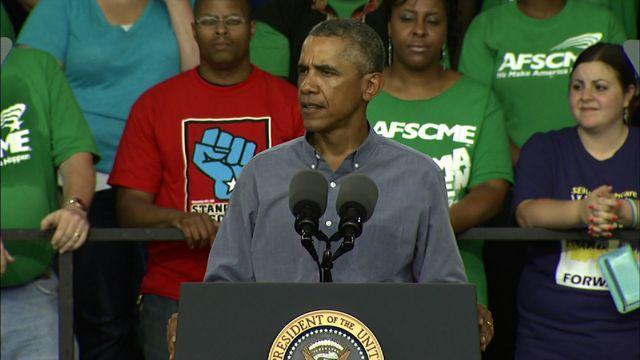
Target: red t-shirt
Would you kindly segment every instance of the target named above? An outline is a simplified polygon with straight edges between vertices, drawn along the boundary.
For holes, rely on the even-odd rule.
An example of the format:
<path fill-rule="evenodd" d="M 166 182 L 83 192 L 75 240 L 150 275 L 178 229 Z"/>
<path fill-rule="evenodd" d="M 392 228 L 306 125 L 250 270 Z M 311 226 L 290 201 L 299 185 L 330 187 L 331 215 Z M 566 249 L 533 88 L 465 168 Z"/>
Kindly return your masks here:
<path fill-rule="evenodd" d="M 109 181 L 112 186 L 121 186 L 155 194 L 155 205 L 187 211 L 208 213 L 214 220 L 221 220 L 228 204 L 228 199 L 242 168 L 251 157 L 259 152 L 302 135 L 304 131 L 295 87 L 255 67 L 246 82 L 226 87 L 212 85 L 204 80 L 195 69 L 181 74 L 155 86 L 142 95 L 133 107 L 121 140 Z M 149 243 L 149 260 L 140 292 L 178 299 L 180 283 L 202 281 L 205 272 L 210 248 L 190 250 L 184 241 Z"/>

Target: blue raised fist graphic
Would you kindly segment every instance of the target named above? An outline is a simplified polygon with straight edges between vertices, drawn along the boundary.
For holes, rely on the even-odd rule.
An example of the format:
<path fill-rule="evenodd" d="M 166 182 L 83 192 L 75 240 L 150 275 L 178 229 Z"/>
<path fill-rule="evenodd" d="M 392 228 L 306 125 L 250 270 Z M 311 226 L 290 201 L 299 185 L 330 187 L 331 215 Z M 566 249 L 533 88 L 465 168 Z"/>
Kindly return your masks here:
<path fill-rule="evenodd" d="M 243 168 L 255 154 L 257 148 L 256 144 L 241 137 L 236 137 L 227 132 L 221 131 L 217 128 L 205 130 L 201 142 L 195 144 L 193 161 L 198 168 L 205 174 L 214 181 L 214 193 L 216 197 L 221 200 L 227 200 L 229 199 Z"/>

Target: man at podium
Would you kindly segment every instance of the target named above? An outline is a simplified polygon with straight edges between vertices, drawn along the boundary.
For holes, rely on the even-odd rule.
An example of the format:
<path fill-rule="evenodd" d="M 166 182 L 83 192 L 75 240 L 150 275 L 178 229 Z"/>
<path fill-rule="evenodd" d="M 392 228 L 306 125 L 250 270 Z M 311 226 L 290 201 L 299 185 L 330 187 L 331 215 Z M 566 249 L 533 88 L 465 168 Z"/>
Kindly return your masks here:
<path fill-rule="evenodd" d="M 343 180 L 352 173 L 366 174 L 377 186 L 379 195 L 377 205 L 352 251 L 336 261 L 332 269 L 334 282 L 466 282 L 466 277 L 450 222 L 444 180 L 435 162 L 425 155 L 378 135 L 369 127 L 366 117 L 366 105 L 383 87 L 384 48 L 378 35 L 366 25 L 354 20 L 330 20 L 317 25 L 305 40 L 299 63 L 298 93 L 306 135 L 261 153 L 247 164 L 235 187 L 228 211 L 210 253 L 205 281 L 218 282 L 318 282 L 318 268 L 301 244 L 299 236 L 294 229 L 294 219 L 289 208 L 289 185 L 293 176 L 303 169 L 319 171 L 329 183 L 326 211 L 319 219 L 320 230 L 329 235 L 337 231 L 340 220 L 335 204 Z M 322 244 L 316 241 L 316 250 L 322 253 Z"/>
<path fill-rule="evenodd" d="M 356 20 L 327 20 L 313 28 L 304 43 L 299 63 L 298 93 L 306 134 L 257 155 L 246 165 L 235 187 L 228 209 L 210 253 L 204 282 L 318 282 L 318 267 L 301 244 L 289 206 L 289 185 L 294 175 L 307 168 L 322 174 L 329 184 L 326 211 L 319 219 L 320 231 L 329 234 L 337 232 L 340 220 L 336 206 L 337 195 L 345 178 L 352 173 L 366 174 L 376 184 L 379 194 L 376 208 L 355 242 L 353 250 L 337 260 L 331 269 L 333 281 L 347 283 L 382 282 L 467 282 L 466 276 L 450 221 L 444 180 L 436 164 L 427 156 L 376 134 L 369 126 L 366 117 L 366 105 L 383 88 L 384 47 L 381 40 L 371 28 Z M 486 313 L 480 315 L 482 348 L 490 341 Z M 169 352 L 174 351 L 177 314 L 168 323 Z M 321 254 L 323 244 L 315 241 L 315 250 Z"/>

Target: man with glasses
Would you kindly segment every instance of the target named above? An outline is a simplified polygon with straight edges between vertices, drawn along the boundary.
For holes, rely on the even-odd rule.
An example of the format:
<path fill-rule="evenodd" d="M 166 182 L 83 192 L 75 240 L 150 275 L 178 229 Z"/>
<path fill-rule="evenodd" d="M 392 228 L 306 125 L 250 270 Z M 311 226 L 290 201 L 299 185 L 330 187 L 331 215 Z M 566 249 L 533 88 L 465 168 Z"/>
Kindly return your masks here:
<path fill-rule="evenodd" d="M 193 31 L 200 53 L 200 66 L 163 82 L 143 94 L 133 107 L 122 138 L 109 183 L 118 187 L 117 208 L 121 225 L 129 227 L 174 227 L 183 230 L 186 241 L 149 244 L 148 268 L 140 290 L 142 296 L 140 326 L 141 342 L 146 359 L 166 359 L 165 325 L 170 315 L 177 311 L 180 283 L 188 281 L 199 281 L 203 279 L 210 247 L 243 167 L 256 153 L 301 135 L 304 131 L 296 96 L 296 89 L 285 81 L 270 75 L 252 65 L 249 59 L 249 42 L 256 26 L 251 17 L 249 1 L 225 0 L 198 0 L 194 6 L 195 20 Z"/>

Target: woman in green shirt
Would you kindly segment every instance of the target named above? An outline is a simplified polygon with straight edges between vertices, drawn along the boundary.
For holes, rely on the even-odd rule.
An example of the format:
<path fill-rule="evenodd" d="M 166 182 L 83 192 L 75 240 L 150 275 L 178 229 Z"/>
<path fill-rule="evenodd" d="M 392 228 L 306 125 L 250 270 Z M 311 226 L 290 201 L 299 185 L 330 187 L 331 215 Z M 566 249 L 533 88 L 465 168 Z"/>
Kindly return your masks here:
<path fill-rule="evenodd" d="M 448 18 L 448 2 L 441 0 L 390 1 L 390 18 L 388 26 L 392 53 L 391 64 L 384 72 L 385 84 L 383 92 L 374 99 L 368 107 L 368 118 L 375 131 L 381 135 L 398 141 L 432 157 L 442 170 L 444 175 L 449 199 L 451 220 L 454 231 L 459 233 L 480 224 L 496 215 L 501 209 L 512 178 L 512 171 L 509 157 L 508 142 L 501 109 L 497 100 L 489 88 L 452 70 L 443 68 L 441 64 L 441 54 L 447 38 Z M 469 280 L 477 286 L 479 303 L 487 304 L 486 283 L 482 258 L 482 242 L 466 242 L 459 245 Z"/>

